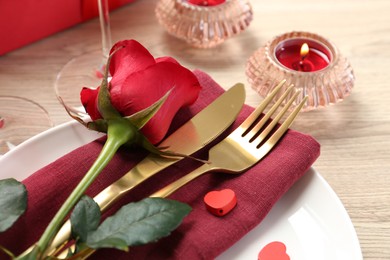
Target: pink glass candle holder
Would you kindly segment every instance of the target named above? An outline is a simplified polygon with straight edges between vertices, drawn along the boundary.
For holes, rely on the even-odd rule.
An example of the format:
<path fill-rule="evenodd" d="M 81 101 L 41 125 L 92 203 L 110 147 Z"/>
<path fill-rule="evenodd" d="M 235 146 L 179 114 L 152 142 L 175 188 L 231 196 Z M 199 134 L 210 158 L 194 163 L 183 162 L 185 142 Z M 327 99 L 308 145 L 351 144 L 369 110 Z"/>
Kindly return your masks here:
<path fill-rule="evenodd" d="M 286 79 L 286 87 L 291 84 L 294 84 L 295 88 L 301 90 L 301 98 L 296 101 L 298 104 L 307 94 L 308 101 L 303 110 L 307 111 L 339 102 L 349 95 L 353 87 L 355 79 L 352 68 L 346 58 L 342 57 L 336 47 L 328 40 L 316 34 L 305 32 L 291 32 L 276 37 L 254 53 L 248 60 L 246 68 L 246 73 L 248 80 L 252 87 L 258 92 L 260 96 L 265 97 L 281 80 Z"/>
<path fill-rule="evenodd" d="M 209 48 L 214 47 L 222 43 L 227 39 L 245 30 L 249 25 L 252 20 L 253 14 L 251 4 L 246 0 L 228 0 L 224 1 L 216 0 L 211 1 L 179 0 L 161 0 L 157 3 L 155 11 L 156 15 L 159 22 L 166 30 L 170 34 L 185 41 L 192 46 L 200 48 Z"/>

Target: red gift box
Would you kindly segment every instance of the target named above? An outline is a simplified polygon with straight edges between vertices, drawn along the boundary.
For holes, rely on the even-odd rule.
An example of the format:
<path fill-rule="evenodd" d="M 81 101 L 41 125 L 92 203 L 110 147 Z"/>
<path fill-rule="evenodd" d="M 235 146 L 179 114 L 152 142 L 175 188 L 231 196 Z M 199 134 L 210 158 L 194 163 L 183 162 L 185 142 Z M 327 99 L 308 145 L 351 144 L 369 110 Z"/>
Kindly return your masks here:
<path fill-rule="evenodd" d="M 0 45 L 0 56 L 8 52 L 63 30 L 90 19 L 98 16 L 97 0 L 17 0 L 19 1 L 0 0 L 0 39 L 2 39 Z M 124 5 L 134 0 L 108 0 L 109 4 L 109 9 L 112 10 Z"/>

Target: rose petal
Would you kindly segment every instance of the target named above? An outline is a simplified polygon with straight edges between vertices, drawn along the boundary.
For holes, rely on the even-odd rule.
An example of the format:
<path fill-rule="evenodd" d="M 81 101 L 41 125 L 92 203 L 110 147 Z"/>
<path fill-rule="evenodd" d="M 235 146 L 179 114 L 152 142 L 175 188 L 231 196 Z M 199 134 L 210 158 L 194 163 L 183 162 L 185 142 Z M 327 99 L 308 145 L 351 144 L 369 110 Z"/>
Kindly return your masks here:
<path fill-rule="evenodd" d="M 162 57 L 156 58 L 156 63 L 163 62 L 170 62 L 174 63 L 179 64 L 179 62 L 173 58 L 168 56 L 166 56 Z"/>
<path fill-rule="evenodd" d="M 120 41 L 113 46 L 111 50 L 111 53 L 116 50 L 117 50 L 112 57 L 110 64 L 110 73 L 113 77 L 111 82 L 114 84 L 120 84 L 129 74 L 146 69 L 148 67 L 156 63 L 154 58 L 147 49 L 138 42 L 134 40 L 123 40 L 125 41 Z"/>
<path fill-rule="evenodd" d="M 179 64 L 170 62 L 160 62 L 142 71 L 134 73 L 128 76 L 122 85 L 113 85 L 110 92 L 113 105 L 118 111 L 124 115 L 130 115 L 149 106 L 158 100 L 171 89 L 173 89 L 170 95 L 161 108 L 156 114 L 142 129 L 143 134 L 153 143 L 158 143 L 165 135 L 169 127 L 174 116 L 181 107 L 192 104 L 197 98 L 201 88 L 197 79 L 193 73 Z"/>
<path fill-rule="evenodd" d="M 98 94 L 99 88 L 95 89 L 92 89 L 84 87 L 81 92 L 80 95 L 81 101 L 86 111 L 90 116 L 92 120 L 95 120 L 101 118 L 101 116 L 98 110 L 97 104 L 98 100 Z"/>

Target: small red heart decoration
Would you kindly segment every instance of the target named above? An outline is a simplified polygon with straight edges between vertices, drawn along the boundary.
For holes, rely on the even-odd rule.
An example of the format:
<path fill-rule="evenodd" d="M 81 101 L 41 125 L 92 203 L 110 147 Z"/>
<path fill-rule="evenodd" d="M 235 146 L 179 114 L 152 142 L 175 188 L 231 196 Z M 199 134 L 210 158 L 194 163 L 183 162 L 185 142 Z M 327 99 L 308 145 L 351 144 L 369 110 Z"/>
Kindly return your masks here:
<path fill-rule="evenodd" d="M 235 206 L 236 206 L 237 202 L 236 196 L 234 191 L 230 189 L 223 189 L 225 190 L 217 191 L 212 191 L 207 193 L 204 198 L 204 202 L 208 211 L 213 214 L 217 216 L 223 216 L 230 212 Z"/>
<path fill-rule="evenodd" d="M 281 242 L 276 241 L 268 244 L 261 250 L 258 256 L 258 260 L 290 260 L 289 256 L 286 252 L 286 248 L 285 244 Z"/>

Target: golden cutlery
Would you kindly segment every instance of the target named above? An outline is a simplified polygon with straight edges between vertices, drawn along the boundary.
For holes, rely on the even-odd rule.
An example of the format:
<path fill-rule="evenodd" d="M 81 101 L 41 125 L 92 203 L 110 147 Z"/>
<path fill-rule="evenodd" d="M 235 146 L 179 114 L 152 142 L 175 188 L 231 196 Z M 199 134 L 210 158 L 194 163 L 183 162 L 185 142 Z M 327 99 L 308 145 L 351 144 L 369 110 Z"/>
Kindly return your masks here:
<path fill-rule="evenodd" d="M 243 106 L 245 99 L 245 89 L 243 84 L 236 84 L 221 95 L 205 108 L 163 141 L 159 146 L 162 147 L 169 147 L 169 150 L 179 153 L 190 155 L 202 148 L 213 140 L 223 132 L 226 128 L 232 124 Z M 179 161 L 182 158 L 167 158 L 151 154 L 126 173 L 125 175 L 94 197 L 102 212 L 134 187 L 163 169 Z M 51 252 L 51 255 L 60 250 L 70 236 L 70 221 L 66 221 L 60 230 L 57 234 L 47 252 Z M 29 248 L 27 252 L 32 249 Z"/>
<path fill-rule="evenodd" d="M 264 100 L 248 117 L 241 125 L 228 136 L 209 150 L 209 157 L 208 162 L 186 175 L 149 196 L 152 197 L 166 197 L 189 182 L 206 173 L 213 172 L 223 172 L 231 174 L 237 174 L 246 170 L 254 165 L 267 155 L 283 136 L 295 119 L 307 100 L 307 96 L 298 104 L 279 127 L 278 122 L 282 119 L 300 93 L 296 91 L 270 123 L 271 116 L 275 113 L 292 90 L 294 86 L 290 86 L 263 117 L 260 116 L 272 100 L 282 87 L 284 83 L 283 80 Z M 79 257 L 85 259 L 92 254 L 96 250 L 88 248 L 79 253 Z M 265 128 L 266 123 L 268 124 Z"/>
<path fill-rule="evenodd" d="M 150 197 L 167 197 L 175 191 L 189 182 L 206 173 L 213 172 L 223 172 L 231 174 L 237 174 L 246 170 L 254 165 L 267 155 L 278 142 L 289 128 L 304 105 L 308 97 L 305 97 L 295 108 L 281 125 L 277 126 L 279 121 L 291 106 L 300 92 L 297 92 L 290 98 L 286 104 L 271 122 L 264 128 L 265 124 L 275 112 L 292 89 L 292 86 L 287 90 L 261 119 L 258 123 L 254 124 L 258 119 L 260 115 L 271 99 L 267 99 L 234 131 L 230 135 L 210 149 L 208 162 L 186 175 L 151 195 Z M 269 137 L 274 128 L 278 129 Z M 282 85 L 281 83 L 275 91 L 279 89 Z"/>

